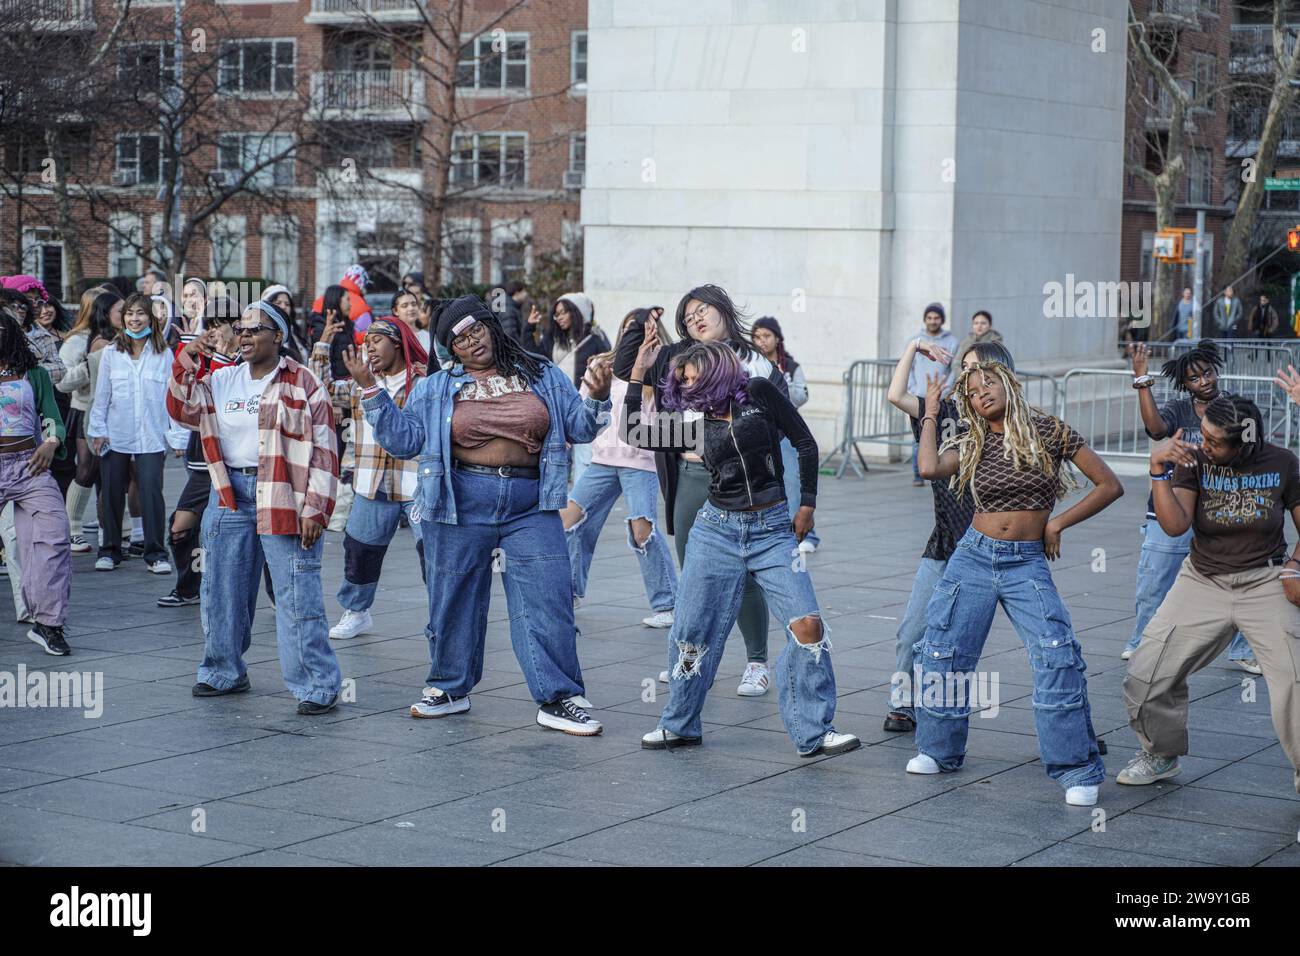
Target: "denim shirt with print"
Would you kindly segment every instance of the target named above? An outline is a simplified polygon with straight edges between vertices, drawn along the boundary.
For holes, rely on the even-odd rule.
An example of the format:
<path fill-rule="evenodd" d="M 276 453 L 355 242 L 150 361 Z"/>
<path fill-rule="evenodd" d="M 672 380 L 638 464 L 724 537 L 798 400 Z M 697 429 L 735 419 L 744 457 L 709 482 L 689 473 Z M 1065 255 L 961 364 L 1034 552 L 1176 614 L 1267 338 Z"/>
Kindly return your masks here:
<path fill-rule="evenodd" d="M 404 406 L 399 409 L 385 390 L 362 400 L 361 406 L 379 444 L 393 457 L 404 459 L 418 457 L 417 487 L 412 512 L 412 521 L 429 520 L 456 525 L 457 520 L 450 466 L 452 456 L 451 423 L 455 397 L 462 387 L 475 383 L 460 363 L 449 369 L 435 372 L 417 382 Z M 588 444 L 610 421 L 611 401 L 580 397 L 570 378 L 553 365 L 546 362 L 540 379 L 530 386 L 546 406 L 551 421 L 539 457 L 539 510 L 562 510 L 568 502 L 568 457 L 566 444 Z"/>

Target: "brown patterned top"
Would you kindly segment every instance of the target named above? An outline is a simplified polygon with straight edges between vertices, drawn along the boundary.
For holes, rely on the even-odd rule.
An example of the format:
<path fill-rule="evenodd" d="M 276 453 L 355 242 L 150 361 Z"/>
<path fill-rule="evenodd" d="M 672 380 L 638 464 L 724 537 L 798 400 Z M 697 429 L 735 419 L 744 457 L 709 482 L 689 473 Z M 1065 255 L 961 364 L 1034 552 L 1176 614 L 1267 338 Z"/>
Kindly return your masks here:
<path fill-rule="evenodd" d="M 1026 470 L 1018 470 L 1004 454 L 1003 434 L 987 432 L 980 460 L 976 466 L 973 482 L 977 502 L 976 513 L 1049 510 L 1055 506 L 1057 481 L 1062 461 L 1071 459 L 1086 443 L 1080 434 L 1054 417 L 1045 415 L 1033 417 L 1033 425 L 1053 464 L 1050 476 L 1031 466 Z"/>

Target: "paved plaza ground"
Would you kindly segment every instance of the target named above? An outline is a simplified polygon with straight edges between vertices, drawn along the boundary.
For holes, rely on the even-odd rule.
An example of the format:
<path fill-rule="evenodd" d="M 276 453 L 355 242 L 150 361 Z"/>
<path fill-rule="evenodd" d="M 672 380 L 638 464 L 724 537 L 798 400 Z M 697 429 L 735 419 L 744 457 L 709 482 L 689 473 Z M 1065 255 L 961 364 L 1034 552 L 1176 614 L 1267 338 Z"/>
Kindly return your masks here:
<path fill-rule="evenodd" d="M 1069 808 L 1038 762 L 1027 655 L 1000 611 L 981 666 L 999 674 L 1000 710 L 992 719 L 973 717 L 967 766 L 959 773 L 923 778 L 904 773 L 912 740 L 881 731 L 894 659 L 894 634 L 931 521 L 931 493 L 911 486 L 906 467 L 875 465 L 865 478 L 823 479 L 817 525 L 825 543 L 809 564 L 832 636 L 839 697 L 836 726 L 862 737 L 864 748 L 837 758 L 799 759 L 781 725 L 774 692 L 755 700 L 735 695 L 745 650 L 734 631 L 706 710 L 704 747 L 670 753 L 641 751 L 639 736 L 654 727 L 665 689 L 653 681 L 666 662 L 665 633 L 640 626 L 647 609 L 637 566 L 622 540 L 623 508 L 617 506 L 600 540 L 587 601 L 578 613 L 579 655 L 604 736 L 584 740 L 541 729 L 508 640 L 505 594 L 495 584 L 484 675 L 467 715 L 433 721 L 407 716 L 427 677 L 426 604 L 412 540 L 403 535 L 390 551 L 375 612 L 378 633 L 335 645 L 356 699 L 321 718 L 298 717 L 278 671 L 273 613 L 263 596 L 248 657 L 252 693 L 202 701 L 190 695 L 202 646 L 198 608 L 158 609 L 153 601 L 172 587 L 133 559 L 111 574 L 93 572 L 93 555 L 76 556 L 69 638 L 75 656 L 60 660 L 42 654 L 8 610 L 0 611 L 0 671 L 77 669 L 104 674 L 103 713 L 90 720 L 74 709 L 0 709 L 0 862 L 24 865 L 624 865 L 743 865 L 1294 866 L 1300 863 L 1300 803 L 1269 719 L 1267 687 L 1258 679 L 1253 701 L 1243 701 L 1245 674 L 1223 659 L 1191 680 L 1191 753 L 1178 780 L 1141 789 L 1112 782 L 1137 747 L 1122 705 L 1120 650 L 1132 627 L 1134 580 L 1147 482 L 1126 477 L 1127 496 L 1100 516 L 1067 533 L 1054 573 L 1088 660 L 1093 722 L 1110 747 L 1100 809 Z M 325 553 L 325 601 L 333 622 L 342 567 L 342 534 L 329 533 Z M 174 501 L 184 474 L 175 461 L 168 466 L 167 499 Z M 1104 549 L 1105 571 L 1094 570 L 1096 548 Z M 773 658 L 783 636 L 772 630 Z"/>

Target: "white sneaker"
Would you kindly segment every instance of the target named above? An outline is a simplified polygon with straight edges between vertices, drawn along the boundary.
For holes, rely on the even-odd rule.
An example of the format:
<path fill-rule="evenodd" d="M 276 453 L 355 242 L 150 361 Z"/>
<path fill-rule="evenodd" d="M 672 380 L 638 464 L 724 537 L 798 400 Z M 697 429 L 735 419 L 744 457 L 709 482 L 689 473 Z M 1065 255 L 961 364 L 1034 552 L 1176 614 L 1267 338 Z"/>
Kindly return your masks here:
<path fill-rule="evenodd" d="M 817 549 L 817 545 L 810 540 L 806 538 L 798 544 L 798 550 L 804 554 L 810 554 L 815 553 Z"/>
<path fill-rule="evenodd" d="M 1133 760 L 1117 775 L 1116 782 L 1125 785 L 1149 785 L 1178 775 L 1182 770 L 1177 757 L 1161 757 L 1140 750 Z"/>
<path fill-rule="evenodd" d="M 373 618 L 368 610 L 358 611 L 346 610 L 336 625 L 330 629 L 329 636 L 333 639 L 350 639 L 368 631 L 373 628 Z"/>
<path fill-rule="evenodd" d="M 664 629 L 672 626 L 674 619 L 674 615 L 672 610 L 657 612 L 651 616 L 647 617 L 642 620 L 643 625 L 652 628 Z"/>
<path fill-rule="evenodd" d="M 1076 806 L 1093 806 L 1097 804 L 1099 793 L 1099 785 L 1080 785 L 1067 788 L 1065 797 L 1067 805 Z"/>
<path fill-rule="evenodd" d="M 411 716 L 417 718 L 441 718 L 449 715 L 468 712 L 470 708 L 470 701 L 468 696 L 454 699 L 437 688 L 427 686 L 420 701 L 410 707 Z"/>
<path fill-rule="evenodd" d="M 111 571 L 115 569 L 115 564 L 111 556 L 104 556 L 97 559 L 94 566 L 96 571 Z"/>
<path fill-rule="evenodd" d="M 682 737 L 660 727 L 642 736 L 642 749 L 658 750 L 669 749 L 684 746 L 699 746 L 702 742 L 702 738 L 696 738 Z"/>
<path fill-rule="evenodd" d="M 72 535 L 70 541 L 70 551 L 73 553 L 85 553 L 92 550 L 91 544 L 81 535 Z"/>
<path fill-rule="evenodd" d="M 836 732 L 832 730 L 827 732 L 815 748 L 807 752 L 800 752 L 799 756 L 807 758 L 818 756 L 834 756 L 857 749 L 861 746 L 861 742 L 855 735 Z"/>
<path fill-rule="evenodd" d="M 762 696 L 767 692 L 769 685 L 768 670 L 766 664 L 751 661 L 747 666 L 737 690 L 737 694 L 741 696 L 752 697 Z"/>
<path fill-rule="evenodd" d="M 1256 660 L 1236 660 L 1235 662 L 1242 670 L 1255 675 L 1263 675 L 1263 669 Z"/>
<path fill-rule="evenodd" d="M 1120 653 L 1120 658 L 1127 661 L 1134 655 L 1135 650 L 1127 647 Z"/>
<path fill-rule="evenodd" d="M 659 673 L 658 678 L 658 682 L 666 684 L 670 683 L 670 676 L 668 670 L 664 670 Z"/>
<path fill-rule="evenodd" d="M 929 756 L 924 754 L 918 754 L 909 761 L 906 767 L 907 773 L 920 774 L 937 774 L 941 772 L 941 769 L 935 760 Z"/>
<path fill-rule="evenodd" d="M 147 564 L 149 572 L 161 575 L 168 575 L 172 573 L 172 568 L 169 562 L 161 559 Z"/>

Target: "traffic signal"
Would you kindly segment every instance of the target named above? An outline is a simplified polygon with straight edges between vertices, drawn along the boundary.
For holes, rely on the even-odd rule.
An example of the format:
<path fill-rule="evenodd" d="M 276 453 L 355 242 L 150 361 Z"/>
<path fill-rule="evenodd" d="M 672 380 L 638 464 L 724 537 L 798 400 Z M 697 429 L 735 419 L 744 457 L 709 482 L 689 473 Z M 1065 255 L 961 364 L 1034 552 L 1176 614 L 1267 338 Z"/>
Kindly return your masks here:
<path fill-rule="evenodd" d="M 1287 237 L 1287 246 L 1289 251 L 1295 252 L 1300 251 L 1300 227 L 1288 230 Z"/>

